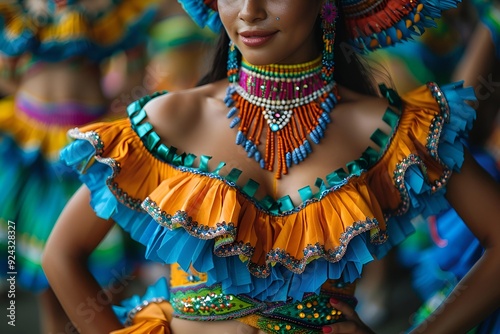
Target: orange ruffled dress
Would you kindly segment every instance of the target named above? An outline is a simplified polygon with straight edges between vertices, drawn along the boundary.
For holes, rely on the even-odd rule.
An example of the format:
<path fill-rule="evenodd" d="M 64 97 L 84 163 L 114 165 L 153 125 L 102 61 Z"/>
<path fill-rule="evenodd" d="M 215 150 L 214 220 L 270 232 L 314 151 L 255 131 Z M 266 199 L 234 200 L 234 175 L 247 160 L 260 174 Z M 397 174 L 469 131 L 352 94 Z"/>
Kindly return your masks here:
<path fill-rule="evenodd" d="M 154 311 L 165 319 L 158 324 L 159 332 L 168 333 L 168 315 L 185 319 L 206 321 L 236 319 L 270 333 L 320 333 L 322 326 L 342 319 L 341 315 L 327 303 L 331 295 L 355 304 L 352 282 L 359 278 L 365 264 L 383 255 L 413 231 L 410 220 L 418 215 L 431 216 L 449 206 L 444 196 L 446 182 L 453 171 L 458 171 L 463 161 L 464 141 L 475 117 L 475 111 L 463 101 L 474 100 L 473 90 L 457 83 L 441 87 L 431 83 L 401 97 L 382 86 L 382 90 L 391 104 L 383 118 L 393 128 L 392 133 L 376 132 L 372 138 L 381 149 L 379 153 L 370 148 L 358 159 L 348 164 L 348 170 L 336 170 L 317 183 L 318 191 L 307 188 L 300 190 L 304 202 L 296 206 L 286 197 L 275 201 L 254 199 L 255 183 L 250 181 L 243 187 L 236 186 L 236 181 L 241 171 L 235 169 L 226 175 L 206 169 L 209 157 L 201 156 L 198 165 L 194 165 L 195 157 L 190 154 L 177 155 L 175 148 L 164 145 L 150 124 L 146 122 L 145 104 L 157 95 L 141 99 L 128 107 L 129 118 L 109 123 L 100 123 L 69 131 L 70 136 L 77 139 L 62 151 L 62 160 L 80 172 L 82 181 L 86 183 L 92 194 L 91 204 L 99 216 L 112 219 L 147 247 L 146 258 L 170 265 L 173 273 L 169 288 L 163 279 L 150 289 L 144 297 L 133 297 L 115 310 L 124 323 L 146 328 L 133 333 L 151 333 L 151 327 L 145 325 L 152 305 L 169 305 L 172 311 Z"/>

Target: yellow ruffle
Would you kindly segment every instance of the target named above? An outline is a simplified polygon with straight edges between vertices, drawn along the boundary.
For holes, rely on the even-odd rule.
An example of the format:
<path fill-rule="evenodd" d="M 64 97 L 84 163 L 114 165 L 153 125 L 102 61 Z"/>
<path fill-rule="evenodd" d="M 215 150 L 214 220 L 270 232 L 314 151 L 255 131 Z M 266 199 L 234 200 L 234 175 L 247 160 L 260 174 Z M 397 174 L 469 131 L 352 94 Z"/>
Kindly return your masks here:
<path fill-rule="evenodd" d="M 16 38 L 24 32 L 27 28 L 30 31 L 35 31 L 36 25 L 23 14 L 23 9 L 17 2 L 13 1 L 10 3 L 0 3 L 0 15 L 4 21 L 4 28 L 7 35 L 11 37 Z"/>
<path fill-rule="evenodd" d="M 59 151 L 70 142 L 67 136 L 68 126 L 50 125 L 36 121 L 27 117 L 22 111 L 17 110 L 13 97 L 8 97 L 0 100 L 0 133 L 7 135 L 12 137 L 19 147 L 26 151 L 40 150 L 42 155 L 49 161 L 55 161 L 59 159 Z"/>
<path fill-rule="evenodd" d="M 191 234 L 203 239 L 215 238 L 236 245 L 248 245 L 252 247 L 251 262 L 260 266 L 273 263 L 268 255 L 277 252 L 287 255 L 295 264 L 286 267 L 300 274 L 304 269 L 306 264 L 315 259 L 304 254 L 310 245 L 318 245 L 324 249 L 337 251 L 325 255 L 329 261 L 334 262 L 342 257 L 348 242 L 356 235 L 369 229 L 376 228 L 373 224 L 359 230 L 353 227 L 377 219 L 379 230 L 385 230 L 386 218 L 404 208 L 401 192 L 397 187 L 393 177 L 401 162 L 413 154 L 422 159 L 431 182 L 438 182 L 446 170 L 436 159 L 429 155 L 426 145 L 430 127 L 440 109 L 428 88 L 424 86 L 402 97 L 403 110 L 398 127 L 384 155 L 371 169 L 357 177 L 352 177 L 346 185 L 307 205 L 299 211 L 280 216 L 272 215 L 260 209 L 242 193 L 219 179 L 181 171 L 153 157 L 145 147 L 126 119 L 112 123 L 103 123 L 82 128 L 80 132 L 96 131 L 104 145 L 103 150 L 99 152 L 101 162 L 105 162 L 116 168 L 112 185 L 127 194 L 127 205 L 140 203 L 147 198 L 158 207 L 158 211 L 171 215 L 184 211 L 192 220 L 189 227 L 185 222 L 172 219 L 173 228 L 184 228 Z M 236 233 L 229 235 L 222 232 L 209 235 L 201 233 L 208 230 L 221 231 L 219 227 L 234 224 Z M 225 247 L 219 255 L 227 255 Z"/>

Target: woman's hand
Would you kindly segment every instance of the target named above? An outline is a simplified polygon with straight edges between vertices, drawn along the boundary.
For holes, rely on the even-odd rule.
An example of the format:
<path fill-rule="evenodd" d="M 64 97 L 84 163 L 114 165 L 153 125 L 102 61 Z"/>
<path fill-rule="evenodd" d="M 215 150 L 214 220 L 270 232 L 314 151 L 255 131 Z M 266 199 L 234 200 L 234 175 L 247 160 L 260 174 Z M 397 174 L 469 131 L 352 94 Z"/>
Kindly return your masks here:
<path fill-rule="evenodd" d="M 324 326 L 323 329 L 323 333 L 330 333 L 335 334 L 339 333 L 352 334 L 376 334 L 368 326 L 363 323 L 354 309 L 348 304 L 344 302 L 338 300 L 334 298 L 330 298 L 330 303 L 334 308 L 341 312 L 346 320 L 345 321 L 336 323 L 332 325 Z"/>

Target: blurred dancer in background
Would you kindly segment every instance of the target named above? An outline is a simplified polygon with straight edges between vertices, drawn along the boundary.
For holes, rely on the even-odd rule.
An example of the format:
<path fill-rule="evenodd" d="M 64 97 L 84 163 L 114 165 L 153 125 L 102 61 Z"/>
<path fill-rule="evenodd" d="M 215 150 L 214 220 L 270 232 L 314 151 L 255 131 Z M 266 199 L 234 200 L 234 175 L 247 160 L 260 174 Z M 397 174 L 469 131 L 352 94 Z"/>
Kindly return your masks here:
<path fill-rule="evenodd" d="M 58 162 L 59 151 L 67 142 L 66 131 L 71 128 L 107 117 L 117 117 L 109 114 L 109 102 L 101 88 L 101 62 L 119 51 L 127 51 L 129 64 L 139 61 L 144 54 L 147 30 L 155 14 L 158 0 L 138 0 L 118 1 L 104 0 L 92 1 L 88 0 L 46 1 L 4 1 L 0 5 L 0 51 L 5 95 L 11 94 L 0 101 L 0 187 L 0 223 L 4 231 L 11 225 L 15 224 L 16 234 L 15 268 L 18 285 L 38 294 L 40 301 L 40 310 L 43 321 L 43 332 L 65 332 L 71 325 L 49 287 L 40 264 L 40 258 L 47 238 L 64 205 L 80 185 L 77 176 Z M 93 273 L 103 286 L 122 275 L 127 262 L 121 232 L 112 230 L 92 255 L 90 265 Z"/>

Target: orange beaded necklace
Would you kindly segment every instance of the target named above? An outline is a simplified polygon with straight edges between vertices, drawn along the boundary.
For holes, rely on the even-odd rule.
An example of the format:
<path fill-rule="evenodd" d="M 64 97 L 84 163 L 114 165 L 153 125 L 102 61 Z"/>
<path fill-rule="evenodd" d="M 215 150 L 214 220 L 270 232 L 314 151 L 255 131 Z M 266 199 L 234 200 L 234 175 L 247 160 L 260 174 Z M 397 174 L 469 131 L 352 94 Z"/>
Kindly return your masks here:
<path fill-rule="evenodd" d="M 309 139 L 318 145 L 323 136 L 327 125 L 330 121 L 330 113 L 338 102 L 338 97 L 336 83 L 331 79 L 329 83 L 323 79 L 321 57 L 307 63 L 294 65 L 276 65 L 254 66 L 243 60 L 239 69 L 234 70 L 236 60 L 231 58 L 231 51 L 228 63 L 228 71 L 231 83 L 228 87 L 225 102 L 230 109 L 227 116 L 232 119 L 230 125 L 231 129 L 238 125 L 238 131 L 236 139 L 237 144 L 243 146 L 249 157 L 255 159 L 263 169 L 276 172 L 275 176 L 278 180 L 284 174 L 288 174 L 288 168 L 303 161 L 312 151 Z M 261 136 L 266 123 L 267 128 L 265 147 L 262 153 L 259 149 Z"/>

